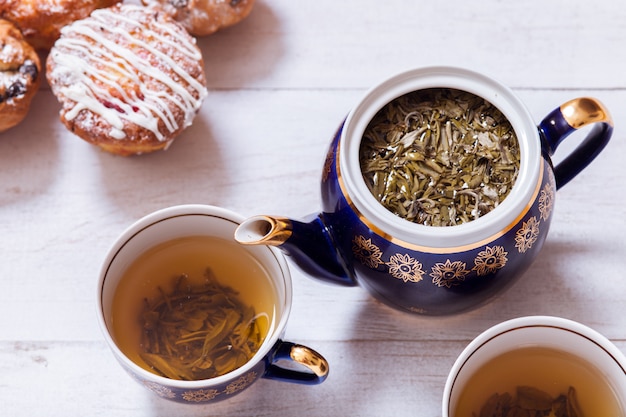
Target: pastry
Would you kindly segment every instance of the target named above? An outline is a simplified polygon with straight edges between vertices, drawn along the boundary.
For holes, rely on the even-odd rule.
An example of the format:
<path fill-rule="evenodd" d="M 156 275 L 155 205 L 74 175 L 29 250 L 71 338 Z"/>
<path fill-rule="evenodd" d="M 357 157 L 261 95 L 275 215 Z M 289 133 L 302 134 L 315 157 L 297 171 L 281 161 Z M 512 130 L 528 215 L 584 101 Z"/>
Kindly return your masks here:
<path fill-rule="evenodd" d="M 165 13 L 138 5 L 122 4 L 94 11 L 90 17 L 75 22 L 63 29 L 61 36 L 51 50 L 47 60 L 47 78 L 53 92 L 61 104 L 60 119 L 68 129 L 83 139 L 111 153 L 122 155 L 140 154 L 167 148 L 180 133 L 191 124 L 207 93 L 202 54 L 193 37 Z"/>
<path fill-rule="evenodd" d="M 86 17 L 94 10 L 98 8 L 107 7 L 119 2 L 121 0 L 0 0 L 0 17 L 10 20 L 20 28 L 28 42 L 37 50 L 48 50 L 59 36 L 60 29 L 73 21 Z"/>
<path fill-rule="evenodd" d="M 19 29 L 13 23 L 0 18 L 0 128 L 0 132 L 4 131 L 19 124 L 27 114 L 33 97 L 39 88 L 41 67 L 39 58 L 36 52 L 24 39 Z"/>
<path fill-rule="evenodd" d="M 196 36 L 202 36 L 211 34 L 222 28 L 228 27 L 237 23 L 249 15 L 254 4 L 254 0 L 142 0 L 144 5 L 155 6 L 159 6 L 167 13 L 173 16 L 175 20 L 182 24 L 190 33 Z"/>

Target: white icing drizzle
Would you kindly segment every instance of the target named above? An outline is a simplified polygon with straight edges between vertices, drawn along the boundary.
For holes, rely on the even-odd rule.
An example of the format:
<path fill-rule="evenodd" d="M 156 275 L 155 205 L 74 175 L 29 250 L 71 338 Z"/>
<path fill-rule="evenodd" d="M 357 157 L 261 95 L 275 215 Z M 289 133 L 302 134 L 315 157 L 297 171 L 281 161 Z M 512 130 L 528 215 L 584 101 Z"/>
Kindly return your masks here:
<path fill-rule="evenodd" d="M 75 22 L 62 30 L 63 36 L 57 42 L 52 51 L 55 66 L 52 77 L 63 80 L 65 85 L 59 92 L 75 103 L 74 107 L 64 115 L 67 120 L 73 120 L 81 110 L 86 109 L 99 115 L 111 125 L 110 137 L 123 140 L 126 136 L 123 130 L 125 120 L 151 131 L 160 142 L 167 138 L 158 129 L 159 119 L 170 133 L 180 128 L 168 103 L 172 103 L 185 113 L 184 127 L 189 126 L 207 93 L 205 87 L 181 67 L 175 60 L 152 45 L 130 34 L 128 28 L 136 28 L 155 43 L 161 43 L 194 60 L 201 60 L 201 52 L 188 39 L 185 33 L 180 33 L 159 22 L 152 22 L 156 30 L 149 29 L 140 23 L 137 16 L 145 16 L 144 9 L 140 6 L 126 5 L 121 8 L 122 13 L 115 13 L 108 9 L 99 9 L 93 12 L 90 18 Z M 189 91 L 167 73 L 151 65 L 148 59 L 136 54 L 135 50 L 148 51 L 194 90 L 195 94 Z M 166 86 L 169 90 L 162 91 L 148 90 L 139 80 L 143 76 L 154 79 Z M 124 48 L 106 36 L 107 32 L 123 37 L 129 44 L 139 47 L 134 50 Z M 121 79 L 127 79 L 140 88 L 139 92 L 126 90 L 119 83 Z M 117 27 L 112 24 L 116 19 L 124 24 Z M 72 36 L 71 32 L 83 36 Z M 82 37 L 90 38 L 92 42 Z"/>

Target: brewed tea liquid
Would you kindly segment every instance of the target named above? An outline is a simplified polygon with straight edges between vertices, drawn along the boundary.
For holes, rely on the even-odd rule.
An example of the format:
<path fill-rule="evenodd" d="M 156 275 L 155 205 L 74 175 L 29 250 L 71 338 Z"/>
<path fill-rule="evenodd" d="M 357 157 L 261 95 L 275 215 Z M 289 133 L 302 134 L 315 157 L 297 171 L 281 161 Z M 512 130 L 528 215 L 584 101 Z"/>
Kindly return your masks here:
<path fill-rule="evenodd" d="M 149 250 L 136 259 L 125 272 L 114 294 L 111 323 L 113 336 L 118 346 L 131 360 L 148 370 L 154 372 L 141 358 L 143 350 L 141 343 L 144 323 L 141 318 L 146 306 L 152 304 L 173 291 L 179 276 L 184 275 L 190 286 L 202 286 L 205 282 L 205 275 L 208 267 L 220 286 L 228 287 L 235 291 L 241 304 L 254 309 L 256 315 L 260 317 L 257 321 L 262 337 L 266 337 L 273 319 L 276 296 L 275 290 L 266 270 L 255 258 L 237 244 L 223 239 L 203 236 L 176 239 L 159 245 Z"/>
<path fill-rule="evenodd" d="M 615 417 L 624 416 L 625 411 L 618 401 L 616 394 L 598 369 L 568 353 L 546 348 L 528 347 L 509 352 L 493 359 L 475 373 L 460 396 L 452 417 L 465 417 L 480 416 L 480 410 L 490 396 L 496 393 L 509 393 L 514 397 L 517 386 L 530 386 L 541 390 L 555 397 L 561 394 L 567 394 L 569 386 L 574 387 L 584 417 Z"/>

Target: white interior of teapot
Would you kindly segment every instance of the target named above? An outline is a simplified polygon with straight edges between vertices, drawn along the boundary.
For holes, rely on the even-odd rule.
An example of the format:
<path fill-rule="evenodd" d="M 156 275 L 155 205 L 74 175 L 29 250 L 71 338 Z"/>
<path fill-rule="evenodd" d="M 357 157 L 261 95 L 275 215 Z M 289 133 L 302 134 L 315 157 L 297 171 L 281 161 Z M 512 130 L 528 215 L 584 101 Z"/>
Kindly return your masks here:
<path fill-rule="evenodd" d="M 370 227 L 407 244 L 435 248 L 454 248 L 472 244 L 496 236 L 517 222 L 520 214 L 533 198 L 541 170 L 541 147 L 537 128 L 526 108 L 510 89 L 496 81 L 477 73 L 464 69 L 445 67 L 433 67 L 408 71 L 391 78 L 368 91 L 346 119 L 339 147 L 339 176 L 345 191 L 354 206 Z M 359 159 L 359 149 L 362 136 L 369 123 L 378 111 L 391 101 L 408 93 L 429 88 L 448 88 L 462 90 L 476 95 L 488 101 L 501 111 L 511 124 L 516 134 L 520 148 L 520 170 L 513 189 L 498 207 L 477 219 L 459 225 L 439 227 L 417 224 L 397 216 L 380 204 L 370 192 L 362 177 Z"/>

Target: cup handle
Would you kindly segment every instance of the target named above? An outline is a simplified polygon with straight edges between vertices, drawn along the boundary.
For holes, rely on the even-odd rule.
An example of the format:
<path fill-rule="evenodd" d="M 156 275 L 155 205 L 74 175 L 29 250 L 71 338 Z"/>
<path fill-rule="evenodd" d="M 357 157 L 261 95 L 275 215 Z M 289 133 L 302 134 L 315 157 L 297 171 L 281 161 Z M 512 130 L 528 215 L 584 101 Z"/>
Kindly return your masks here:
<path fill-rule="evenodd" d="M 270 363 L 263 377 L 265 378 L 309 385 L 314 385 L 322 383 L 328 377 L 329 368 L 328 363 L 324 357 L 312 349 L 305 346 L 280 340 L 275 347 L 274 356 L 269 358 Z M 310 372 L 291 369 L 287 366 L 291 364 L 301 365 L 310 370 Z M 284 361 L 285 366 L 281 366 L 280 361 Z"/>
<path fill-rule="evenodd" d="M 585 126 L 596 124 L 582 142 L 564 159 L 554 167 L 554 171 L 557 189 L 566 184 L 585 168 L 602 150 L 606 145 L 611 137 L 613 129 L 613 121 L 606 107 L 597 99 L 586 97 L 571 100 L 565 103 L 546 116 L 539 125 L 539 128 L 543 143 L 543 151 L 552 156 L 561 142 L 573 132 Z"/>

